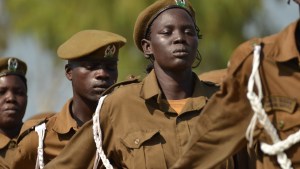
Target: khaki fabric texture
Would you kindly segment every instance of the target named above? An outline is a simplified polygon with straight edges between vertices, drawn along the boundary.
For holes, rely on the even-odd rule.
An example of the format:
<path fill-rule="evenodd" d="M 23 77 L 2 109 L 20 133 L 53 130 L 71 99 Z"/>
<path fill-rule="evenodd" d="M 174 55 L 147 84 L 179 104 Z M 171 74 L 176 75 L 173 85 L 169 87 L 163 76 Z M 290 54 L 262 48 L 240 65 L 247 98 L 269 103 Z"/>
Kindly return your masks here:
<path fill-rule="evenodd" d="M 233 154 L 239 149 L 246 146 L 247 142 L 245 136 L 246 130 L 253 115 L 252 109 L 246 96 L 248 80 L 252 69 L 253 51 L 253 43 L 260 43 L 263 45 L 260 69 L 260 74 L 262 81 L 264 95 L 263 104 L 268 117 L 276 128 L 281 139 L 285 139 L 291 134 L 297 132 L 300 128 L 300 91 L 300 77 L 299 54 L 295 40 L 295 33 L 297 25 L 299 21 L 291 24 L 281 32 L 261 39 L 254 39 L 244 43 L 237 48 L 231 57 L 227 77 L 221 85 L 221 90 L 214 95 L 198 120 L 197 125 L 193 131 L 190 142 L 188 144 L 188 149 L 176 164 L 173 169 L 197 168 L 202 169 L 211 168 L 219 163 L 227 157 Z M 266 155 L 259 151 L 255 151 L 257 158 L 256 160 L 258 169 L 276 169 L 280 168 L 275 157 Z M 285 152 L 292 161 L 294 169 L 300 169 L 300 147 L 298 143 Z M 258 144 L 260 142 L 271 143 L 271 139 L 264 131 L 260 125 L 257 124 L 254 141 Z"/>
<path fill-rule="evenodd" d="M 194 74 L 194 92 L 192 98 L 189 99 L 179 115 L 168 105 L 162 101 L 162 94 L 157 82 L 154 70 L 141 82 L 122 86 L 115 90 L 110 94 L 105 99 L 100 112 L 100 121 L 103 139 L 103 148 L 112 165 L 116 168 L 150 168 L 161 169 L 170 168 L 182 154 L 186 146 L 192 130 L 196 124 L 200 112 L 206 104 L 208 98 L 219 88 L 214 85 L 203 83 L 198 79 L 196 74 Z M 92 120 L 83 126 L 74 136 L 71 141 L 62 152 L 59 156 L 45 166 L 45 169 L 60 169 L 67 168 L 71 169 L 92 168 L 96 149 L 92 132 Z M 232 163 L 225 161 L 222 168 Z"/>
<path fill-rule="evenodd" d="M 54 115 L 50 117 L 46 123 L 46 131 L 44 141 L 44 163 L 46 164 L 57 156 L 69 141 L 74 134 L 75 134 L 79 127 L 78 128 L 76 121 L 72 117 L 69 110 L 72 101 L 71 99 L 66 102 L 61 111 Z M 22 166 L 22 169 L 31 169 L 35 167 L 37 157 L 38 137 L 37 133 L 33 130 L 25 136 L 19 141 L 18 146 L 18 153 L 16 154 L 14 162 L 11 169 L 18 169 Z"/>
<path fill-rule="evenodd" d="M 5 161 L 5 165 L 9 165 L 13 162 L 14 158 L 14 156 L 17 146 L 17 138 L 15 138 L 11 139 L 1 133 L 0 134 L 0 161 Z"/>
<path fill-rule="evenodd" d="M 197 76 L 201 79 L 199 80 L 205 81 L 212 82 L 216 84 L 220 85 L 225 78 L 226 77 L 227 69 L 221 69 L 217 70 L 214 70 L 202 73 L 199 75 Z"/>

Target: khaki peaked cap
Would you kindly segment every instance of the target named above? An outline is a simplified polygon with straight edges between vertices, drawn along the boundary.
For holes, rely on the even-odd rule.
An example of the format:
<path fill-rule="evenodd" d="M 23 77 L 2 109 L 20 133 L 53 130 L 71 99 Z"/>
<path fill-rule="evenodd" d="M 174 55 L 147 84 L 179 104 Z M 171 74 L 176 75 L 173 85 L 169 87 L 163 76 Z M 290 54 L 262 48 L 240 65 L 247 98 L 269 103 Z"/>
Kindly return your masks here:
<path fill-rule="evenodd" d="M 154 20 L 163 12 L 169 9 L 176 8 L 180 8 L 184 9 L 190 14 L 195 23 L 195 12 L 191 4 L 188 0 L 159 0 L 154 3 L 143 10 L 139 15 L 137 19 L 134 27 L 134 31 L 133 35 L 134 41 L 139 50 L 143 51 L 142 47 L 141 42 L 142 39 L 146 38 L 147 33 L 149 33 L 149 30 Z"/>
<path fill-rule="evenodd" d="M 117 34 L 105 31 L 97 30 L 84 30 L 75 34 L 60 46 L 57 51 L 58 56 L 63 59 L 67 60 L 71 60 L 81 58 L 87 56 L 92 53 L 96 51 L 97 51 L 97 55 L 94 57 L 100 58 L 104 58 L 106 55 L 106 49 L 112 47 L 110 46 L 114 46 L 115 51 L 122 47 L 126 43 L 126 39 L 124 37 Z"/>
<path fill-rule="evenodd" d="M 27 70 L 27 66 L 25 62 L 17 58 L 13 57 L 1 57 L 0 60 L 0 77 L 8 75 L 18 75 L 24 77 L 25 77 Z"/>

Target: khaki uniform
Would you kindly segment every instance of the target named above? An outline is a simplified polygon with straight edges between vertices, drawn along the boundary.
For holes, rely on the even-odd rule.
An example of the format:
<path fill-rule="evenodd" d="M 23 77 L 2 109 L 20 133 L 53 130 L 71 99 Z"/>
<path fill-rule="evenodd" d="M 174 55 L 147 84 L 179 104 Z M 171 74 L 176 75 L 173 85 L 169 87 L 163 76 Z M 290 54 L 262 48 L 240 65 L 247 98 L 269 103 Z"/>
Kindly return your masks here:
<path fill-rule="evenodd" d="M 60 112 L 54 115 L 47 120 L 46 125 L 47 131 L 45 135 L 44 144 L 44 160 L 45 164 L 57 156 L 64 147 L 75 133 L 79 127 L 74 119 L 73 119 L 69 110 L 71 102 L 69 99 Z M 18 151 L 16 155 L 15 154 L 15 159 L 12 168 L 19 169 L 22 165 L 22 169 L 31 169 L 35 168 L 37 158 L 38 136 L 35 131 L 31 131 L 28 135 L 20 140 L 18 144 Z"/>
<path fill-rule="evenodd" d="M 286 139 L 289 135 L 298 131 L 300 127 L 300 77 L 299 54 L 295 40 L 295 33 L 298 21 L 290 25 L 280 33 L 261 39 L 251 40 L 239 46 L 232 56 L 228 70 L 227 78 L 221 86 L 221 90 L 211 100 L 204 110 L 202 115 L 199 119 L 188 146 L 188 150 L 176 164 L 173 168 L 193 168 L 206 169 L 211 168 L 238 150 L 246 145 L 245 133 L 248 126 L 253 115 L 252 109 L 246 96 L 248 80 L 252 69 L 253 51 L 253 43 L 262 43 L 261 62 L 259 70 L 263 87 L 263 104 L 268 117 L 276 128 L 281 139 Z M 257 168 L 264 169 L 274 169 L 279 167 L 276 156 L 269 156 L 257 150 Z M 292 161 L 292 166 L 296 169 L 300 169 L 300 148 L 298 143 L 285 152 Z M 271 139 L 261 126 L 257 124 L 254 140 L 259 148 L 259 142 L 272 143 Z"/>
<path fill-rule="evenodd" d="M 228 69 L 217 69 L 219 70 L 214 70 L 202 73 L 198 76 L 200 80 L 205 81 L 213 82 L 214 83 L 219 85 L 219 83 L 220 85 L 226 76 L 227 70 Z"/>
<path fill-rule="evenodd" d="M 170 168 L 182 154 L 197 120 L 201 110 L 206 104 L 207 100 L 218 88 L 214 85 L 203 83 L 194 75 L 195 84 L 193 96 L 189 99 L 179 115 L 168 105 L 162 101 L 162 94 L 157 82 L 154 70 L 141 82 L 123 86 L 117 89 L 105 99 L 100 114 L 100 121 L 103 137 L 103 148 L 112 165 L 116 168 L 126 168 L 135 169 L 148 168 L 159 169 Z M 44 169 L 61 169 L 66 168 L 71 169 L 88 168 L 92 168 L 95 151 L 95 145 L 92 133 L 92 122 L 88 122 L 78 132 L 58 157 L 46 165 Z M 223 168 L 227 165 L 233 165 L 230 163 L 224 163 Z"/>
<path fill-rule="evenodd" d="M 3 169 L 9 169 L 9 168 L 5 160 L 1 158 L 0 159 L 0 168 Z"/>
<path fill-rule="evenodd" d="M 5 164 L 10 164 L 12 162 L 17 145 L 17 141 L 15 137 L 15 139 L 11 139 L 4 135 L 5 134 L 0 133 L 0 159 L 4 160 L 7 163 Z"/>

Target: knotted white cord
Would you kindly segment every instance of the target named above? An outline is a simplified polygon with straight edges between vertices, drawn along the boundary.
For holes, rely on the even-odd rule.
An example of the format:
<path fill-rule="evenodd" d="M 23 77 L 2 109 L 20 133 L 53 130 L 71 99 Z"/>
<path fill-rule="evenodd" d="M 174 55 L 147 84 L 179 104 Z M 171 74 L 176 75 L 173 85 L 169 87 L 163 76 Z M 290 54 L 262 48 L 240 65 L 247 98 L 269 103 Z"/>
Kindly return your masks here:
<path fill-rule="evenodd" d="M 97 149 L 95 161 L 94 166 L 93 168 L 95 169 L 98 167 L 99 161 L 100 160 L 99 157 L 100 157 L 106 169 L 113 169 L 113 168 L 109 161 L 104 153 L 102 146 L 102 135 L 100 123 L 100 112 L 103 102 L 107 95 L 100 97 L 96 110 L 96 111 L 93 117 L 93 133 L 94 139 Z"/>
<path fill-rule="evenodd" d="M 35 127 L 35 131 L 37 132 L 39 141 L 37 151 L 37 156 L 36 167 L 34 168 L 39 169 L 43 169 L 44 167 L 43 149 L 43 144 L 45 133 L 46 128 L 46 124 L 44 123 L 41 124 Z"/>
<path fill-rule="evenodd" d="M 292 169 L 291 160 L 287 158 L 287 155 L 283 152 L 294 144 L 300 141 L 300 133 L 299 131 L 286 139 L 285 141 L 281 141 L 277 133 L 276 128 L 272 124 L 263 108 L 261 101 L 263 97 L 261 81 L 259 73 L 260 56 L 261 46 L 259 45 L 255 45 L 254 50 L 254 54 L 252 71 L 249 78 L 248 87 L 248 91 L 247 96 L 254 112 L 254 114 L 248 127 L 246 133 L 246 137 L 249 142 L 250 147 L 253 143 L 253 136 L 254 130 L 256 126 L 257 120 L 264 128 L 273 141 L 274 145 L 268 145 L 265 143 L 261 143 L 261 148 L 264 153 L 271 155 L 277 155 L 277 160 L 280 165 L 282 169 Z M 258 92 L 258 97 L 253 90 L 254 88 L 254 84 L 256 85 Z"/>

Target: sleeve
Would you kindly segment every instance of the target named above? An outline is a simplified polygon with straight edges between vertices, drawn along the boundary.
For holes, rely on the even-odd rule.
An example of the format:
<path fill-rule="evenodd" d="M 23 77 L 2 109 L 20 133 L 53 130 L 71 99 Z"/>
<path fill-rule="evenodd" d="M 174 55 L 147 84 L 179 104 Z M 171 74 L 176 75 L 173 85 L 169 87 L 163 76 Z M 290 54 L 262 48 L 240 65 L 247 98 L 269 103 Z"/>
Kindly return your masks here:
<path fill-rule="evenodd" d="M 182 156 L 173 167 L 173 169 L 182 169 L 187 168 L 204 169 L 213 168 L 234 154 L 239 150 L 246 146 L 245 134 L 253 114 L 248 100 L 246 96 L 247 90 L 247 83 L 252 64 L 246 64 L 242 65 L 236 65 L 239 67 L 229 68 L 229 74 L 223 82 L 221 86 L 221 90 L 216 93 L 210 100 L 198 118 L 198 122 L 193 131 L 186 150 Z M 244 57 L 238 57 L 244 59 L 242 60 L 252 61 L 252 59 L 248 59 Z M 242 54 L 238 52 L 234 54 Z M 243 50 L 237 50 L 243 52 Z"/>
<path fill-rule="evenodd" d="M 93 135 L 93 120 L 90 120 L 80 128 L 70 141 L 56 158 L 49 162 L 43 169 L 81 169 L 85 168 L 92 169 L 94 164 L 96 152 L 96 146 Z M 106 109 L 104 104 L 100 112 L 101 130 L 102 128 L 103 145 L 105 145 L 103 148 L 108 159 L 111 160 L 112 152 L 109 148 L 111 147 L 110 144 L 112 144 L 110 140 L 112 140 L 112 129 L 111 131 L 108 109 Z M 98 168 L 103 168 L 101 160 Z"/>

